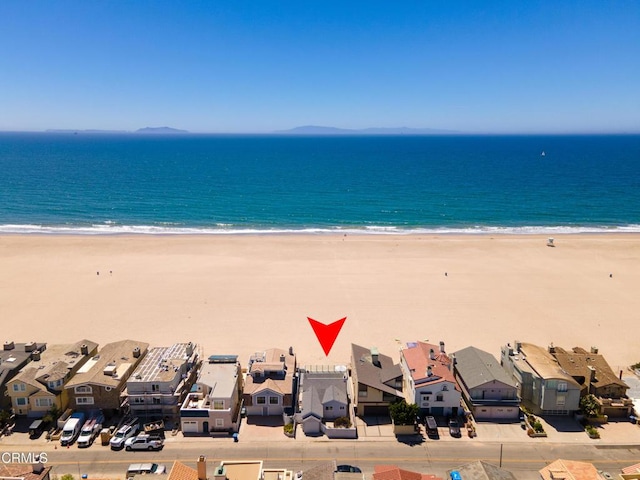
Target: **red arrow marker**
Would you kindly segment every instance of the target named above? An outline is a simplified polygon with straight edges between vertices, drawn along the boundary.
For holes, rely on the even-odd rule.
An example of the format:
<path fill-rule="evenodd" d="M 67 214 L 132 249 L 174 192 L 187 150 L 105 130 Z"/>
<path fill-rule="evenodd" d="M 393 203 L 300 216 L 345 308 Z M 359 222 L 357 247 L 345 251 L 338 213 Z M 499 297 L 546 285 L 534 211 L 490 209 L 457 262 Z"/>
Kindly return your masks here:
<path fill-rule="evenodd" d="M 309 317 L 307 317 L 310 324 L 327 357 L 345 321 L 346 317 L 327 325 L 319 322 Z"/>

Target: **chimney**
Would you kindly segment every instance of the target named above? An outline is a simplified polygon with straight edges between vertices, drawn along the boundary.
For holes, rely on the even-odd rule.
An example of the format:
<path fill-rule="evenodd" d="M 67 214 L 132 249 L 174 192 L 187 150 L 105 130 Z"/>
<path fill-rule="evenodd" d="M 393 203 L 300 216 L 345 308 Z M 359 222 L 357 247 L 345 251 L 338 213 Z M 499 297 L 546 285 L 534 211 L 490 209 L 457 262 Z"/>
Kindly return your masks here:
<path fill-rule="evenodd" d="M 82 356 L 83 355 L 88 355 L 88 346 L 86 344 L 82 344 L 80 348 Z"/>
<path fill-rule="evenodd" d="M 429 357 L 431 360 L 435 360 L 435 352 L 433 348 L 431 348 L 429 352 Z"/>
<path fill-rule="evenodd" d="M 38 475 L 42 474 L 45 468 L 42 462 L 39 461 L 33 464 L 32 465 L 32 473 Z"/>
<path fill-rule="evenodd" d="M 280 363 L 281 362 L 285 362 L 285 355 L 283 354 L 281 354 L 279 358 Z"/>
<path fill-rule="evenodd" d="M 36 351 L 37 346 L 35 342 L 31 341 L 31 342 L 26 343 L 24 349 L 26 353 L 33 352 L 35 349 Z"/>
<path fill-rule="evenodd" d="M 289 355 L 292 356 L 294 355 L 294 351 L 292 346 L 290 346 L 289 349 Z"/>
<path fill-rule="evenodd" d="M 595 367 L 591 366 L 588 366 L 588 368 L 590 372 L 590 377 L 589 382 L 590 384 L 594 382 L 596 378 L 596 371 Z"/>
<path fill-rule="evenodd" d="M 552 342 L 548 347 L 548 351 L 550 354 L 554 354 L 556 353 L 555 348 Z"/>
<path fill-rule="evenodd" d="M 590 350 L 590 353 L 593 354 L 598 354 L 598 348 L 594 346 L 592 346 Z"/>
<path fill-rule="evenodd" d="M 432 368 L 433 367 L 429 366 L 427 368 L 427 377 L 431 377 L 433 375 Z"/>
<path fill-rule="evenodd" d="M 193 353 L 193 349 L 194 347 L 192 342 L 189 342 L 186 347 L 186 355 L 190 357 Z"/>
<path fill-rule="evenodd" d="M 37 361 L 41 360 L 41 352 L 38 350 L 33 350 L 35 351 L 31 352 L 31 360 L 33 361 Z"/>
<path fill-rule="evenodd" d="M 372 364 L 377 367 L 381 366 L 379 359 L 379 353 L 377 347 L 372 347 L 370 353 L 371 351 L 371 354 Z"/>
<path fill-rule="evenodd" d="M 5 341 L 3 346 L 3 350 L 7 351 L 12 350 L 15 348 L 15 345 L 13 341 Z M 25 348 L 26 350 L 26 345 Z"/>
<path fill-rule="evenodd" d="M 206 458 L 204 455 L 200 455 L 197 461 L 197 468 L 198 480 L 207 480 L 206 462 Z"/>
<path fill-rule="evenodd" d="M 440 352 L 443 353 L 445 353 L 445 345 L 444 341 L 440 341 L 439 344 L 440 348 Z"/>
<path fill-rule="evenodd" d="M 133 350 L 133 357 L 135 358 L 139 358 L 141 354 L 140 348 L 137 345 Z"/>
<path fill-rule="evenodd" d="M 620 370 L 619 375 L 619 379 L 622 380 L 623 372 L 623 370 Z"/>

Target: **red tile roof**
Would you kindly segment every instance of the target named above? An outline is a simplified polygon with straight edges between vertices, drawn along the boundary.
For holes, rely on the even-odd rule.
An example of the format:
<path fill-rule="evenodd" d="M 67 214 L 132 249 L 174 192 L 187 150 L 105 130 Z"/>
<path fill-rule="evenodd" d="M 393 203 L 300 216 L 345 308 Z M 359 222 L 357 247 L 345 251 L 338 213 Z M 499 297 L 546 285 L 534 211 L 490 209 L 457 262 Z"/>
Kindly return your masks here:
<path fill-rule="evenodd" d="M 374 468 L 373 480 L 442 480 L 441 478 L 430 474 L 424 474 L 402 469 L 394 465 L 376 465 Z"/>

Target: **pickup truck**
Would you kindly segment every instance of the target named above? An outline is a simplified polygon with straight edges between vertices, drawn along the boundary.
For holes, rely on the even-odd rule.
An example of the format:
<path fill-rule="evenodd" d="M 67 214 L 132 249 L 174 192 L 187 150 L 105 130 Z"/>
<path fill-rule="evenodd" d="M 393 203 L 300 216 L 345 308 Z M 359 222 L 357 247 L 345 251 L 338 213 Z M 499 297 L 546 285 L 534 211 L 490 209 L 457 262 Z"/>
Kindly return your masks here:
<path fill-rule="evenodd" d="M 126 424 L 122 426 L 118 429 L 114 435 L 110 440 L 110 445 L 111 449 L 116 450 L 122 449 L 125 445 L 125 441 L 129 438 L 136 435 L 138 432 L 138 426 L 136 422 L 132 424 Z"/>
<path fill-rule="evenodd" d="M 163 440 L 159 436 L 153 435 L 144 434 L 140 434 L 140 435 L 126 439 L 125 444 L 125 448 L 127 451 L 138 450 L 159 450 L 163 448 Z"/>

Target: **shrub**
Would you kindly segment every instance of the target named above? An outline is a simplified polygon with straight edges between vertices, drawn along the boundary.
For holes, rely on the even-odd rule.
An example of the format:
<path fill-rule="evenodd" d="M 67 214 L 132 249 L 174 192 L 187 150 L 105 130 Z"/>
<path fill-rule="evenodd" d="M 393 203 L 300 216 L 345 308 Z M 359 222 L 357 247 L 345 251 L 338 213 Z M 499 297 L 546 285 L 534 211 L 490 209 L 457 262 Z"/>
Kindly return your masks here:
<path fill-rule="evenodd" d="M 635 370 L 636 369 L 640 369 L 640 362 L 634 364 L 630 367 Z"/>
<path fill-rule="evenodd" d="M 349 418 L 345 416 L 337 418 L 334 421 L 334 425 L 335 427 L 344 428 L 350 428 L 351 426 L 351 422 Z"/>
<path fill-rule="evenodd" d="M 390 405 L 389 409 L 392 420 L 397 425 L 413 425 L 416 421 L 418 415 L 419 409 L 416 404 L 408 404 L 404 399 L 399 402 L 394 403 Z"/>
<path fill-rule="evenodd" d="M 591 425 L 587 425 L 585 429 L 589 435 L 594 437 L 599 438 L 599 433 L 597 429 Z"/>
<path fill-rule="evenodd" d="M 290 424 L 285 424 L 283 428 L 284 428 L 284 430 L 285 434 L 289 434 L 289 435 L 293 434 L 294 430 L 294 424 L 292 423 L 288 423 Z"/>
<path fill-rule="evenodd" d="M 536 433 L 540 433 L 544 432 L 544 429 L 540 421 L 536 421 L 533 425 L 533 428 Z"/>

